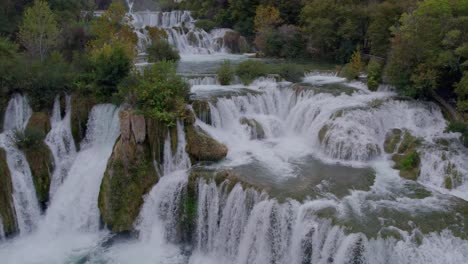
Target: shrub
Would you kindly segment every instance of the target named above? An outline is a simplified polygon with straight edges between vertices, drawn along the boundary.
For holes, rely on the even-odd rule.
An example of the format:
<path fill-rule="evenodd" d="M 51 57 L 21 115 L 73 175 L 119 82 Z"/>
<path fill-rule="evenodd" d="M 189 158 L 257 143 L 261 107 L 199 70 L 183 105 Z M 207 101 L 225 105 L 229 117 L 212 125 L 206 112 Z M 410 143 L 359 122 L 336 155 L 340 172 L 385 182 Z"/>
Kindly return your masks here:
<path fill-rule="evenodd" d="M 264 63 L 259 61 L 253 60 L 247 60 L 242 62 L 238 65 L 236 69 L 236 73 L 242 81 L 243 83 L 247 85 L 257 78 L 262 76 L 266 76 L 267 74 L 267 65 Z"/>
<path fill-rule="evenodd" d="M 91 74 L 92 81 L 97 88 L 95 91 L 96 95 L 101 98 L 109 98 L 117 91 L 117 87 L 120 82 L 128 76 L 132 67 L 132 62 L 125 49 L 123 46 L 115 46 L 105 45 L 102 49 L 96 52 L 91 58 L 92 76 Z"/>
<path fill-rule="evenodd" d="M 218 78 L 222 86 L 223 85 L 230 85 L 234 77 L 234 74 L 231 65 L 230 61 L 226 60 L 221 64 L 221 65 L 217 71 Z"/>
<path fill-rule="evenodd" d="M 195 22 L 195 26 L 204 30 L 208 32 L 215 28 L 217 25 L 214 21 L 207 19 L 200 19 Z"/>
<path fill-rule="evenodd" d="M 14 135 L 15 142 L 18 148 L 22 150 L 29 150 L 33 149 L 38 148 L 42 145 L 46 135 L 45 134 L 41 129 L 33 128 L 28 128 L 23 131 L 16 131 Z"/>
<path fill-rule="evenodd" d="M 376 91 L 381 81 L 383 65 L 379 61 L 375 59 L 371 59 L 367 67 L 367 73 L 368 77 L 367 82 L 369 90 L 374 91 Z"/>
<path fill-rule="evenodd" d="M 185 105 L 189 94 L 189 85 L 176 72 L 176 65 L 172 62 L 162 61 L 156 63 L 151 67 L 146 68 L 142 74 L 136 73 L 138 76 L 132 79 L 136 82 L 130 92 L 135 94 L 129 96 L 136 98 L 136 107 L 146 116 L 154 118 L 167 123 L 169 125 L 174 124 L 176 118 L 182 115 L 185 109 Z"/>
<path fill-rule="evenodd" d="M 356 50 L 353 54 L 349 63 L 344 66 L 342 73 L 343 76 L 349 80 L 353 80 L 358 78 L 363 67 L 362 63 L 361 54 L 359 50 Z"/>
<path fill-rule="evenodd" d="M 464 124 L 466 123 L 456 122 L 452 122 L 448 125 L 447 130 L 447 131 L 461 133 L 461 140 L 463 144 L 467 147 L 468 147 L 468 125 Z"/>
<path fill-rule="evenodd" d="M 149 62 L 167 61 L 171 61 L 175 62 L 179 60 L 180 60 L 180 56 L 178 52 L 167 40 L 163 39 L 154 39 L 151 44 L 147 47 L 148 59 Z"/>

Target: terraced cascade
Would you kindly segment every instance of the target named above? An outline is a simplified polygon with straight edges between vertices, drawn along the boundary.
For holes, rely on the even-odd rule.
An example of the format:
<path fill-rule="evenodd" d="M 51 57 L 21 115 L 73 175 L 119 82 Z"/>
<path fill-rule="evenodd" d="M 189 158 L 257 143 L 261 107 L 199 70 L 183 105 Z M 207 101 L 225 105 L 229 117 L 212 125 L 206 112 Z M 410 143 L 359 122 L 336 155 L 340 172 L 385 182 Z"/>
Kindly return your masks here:
<path fill-rule="evenodd" d="M 56 181 L 50 202 L 44 212 L 39 212 L 35 227 L 28 233 L 8 233 L 4 211 L 1 207 L 0 258 L 7 263 L 91 263 L 196 264 L 373 263 L 382 264 L 405 263 L 464 263 L 468 257 L 468 198 L 467 149 L 461 145 L 458 134 L 445 132 L 446 122 L 437 105 L 400 98 L 387 90 L 370 93 L 361 83 L 347 83 L 335 76 L 310 74 L 299 84 L 280 82 L 270 78 L 261 78 L 248 85 L 219 86 L 215 81 L 193 81 L 191 105 L 187 105 L 183 117 L 171 126 L 141 115 L 136 110 L 96 104 L 90 113 L 85 137 L 78 151 L 73 149 L 69 116 L 73 116 L 73 100 L 57 100 L 51 115 L 51 128 L 45 140 L 54 155 L 52 182 Z M 16 123 L 27 125 L 29 116 L 27 107 L 18 112 Z M 4 182 L 0 159 L 0 183 Z M 26 209 L 15 205 L 15 211 Z"/>

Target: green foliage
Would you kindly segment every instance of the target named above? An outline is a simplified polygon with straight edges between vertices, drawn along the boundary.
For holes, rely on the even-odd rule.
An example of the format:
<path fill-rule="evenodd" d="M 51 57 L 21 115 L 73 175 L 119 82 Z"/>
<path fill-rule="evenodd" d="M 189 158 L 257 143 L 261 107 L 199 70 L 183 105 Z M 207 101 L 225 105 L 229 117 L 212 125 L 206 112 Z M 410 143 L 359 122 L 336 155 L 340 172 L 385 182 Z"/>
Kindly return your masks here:
<path fill-rule="evenodd" d="M 459 111 L 464 113 L 468 113 L 468 71 L 465 71 L 461 80 L 456 85 L 455 93 L 456 93 L 458 97 L 457 100 L 457 107 Z"/>
<path fill-rule="evenodd" d="M 400 162 L 399 166 L 401 170 L 410 170 L 415 167 L 418 166 L 420 158 L 419 159 L 419 155 L 417 151 L 414 151 L 405 156 L 404 157 Z"/>
<path fill-rule="evenodd" d="M 212 30 L 213 29 L 218 26 L 217 23 L 209 19 L 200 19 L 195 22 L 195 26 L 204 30 L 208 32 Z"/>
<path fill-rule="evenodd" d="M 217 71 L 217 73 L 218 79 L 222 86 L 223 85 L 230 85 L 232 81 L 234 78 L 234 73 L 229 60 L 225 60 L 221 65 Z"/>
<path fill-rule="evenodd" d="M 95 94 L 102 99 L 110 98 L 113 94 L 117 92 L 117 87 L 121 81 L 125 79 L 129 74 L 132 67 L 132 61 L 125 49 L 125 47 L 118 45 L 112 47 L 107 45 L 91 58 L 91 65 L 92 72 L 90 76 L 90 81 L 94 87 L 93 89 Z"/>
<path fill-rule="evenodd" d="M 447 130 L 447 131 L 452 132 L 461 133 L 461 140 L 463 144 L 467 147 L 468 147 L 468 125 L 464 123 L 458 122 L 452 122 L 448 125 Z"/>
<path fill-rule="evenodd" d="M 349 80 L 353 80 L 358 78 L 363 68 L 363 62 L 361 56 L 361 52 L 357 49 L 353 54 L 350 61 L 344 68 L 341 74 Z"/>
<path fill-rule="evenodd" d="M 147 47 L 148 59 L 149 62 L 167 61 L 171 61 L 176 62 L 181 59 L 180 58 L 179 52 L 165 39 L 156 39 L 158 40 L 153 40 L 151 44 Z"/>
<path fill-rule="evenodd" d="M 32 127 L 34 128 L 28 128 L 23 131 L 16 131 L 14 135 L 15 139 L 15 142 L 18 148 L 22 150 L 29 150 L 36 149 L 41 147 L 46 136 L 43 130 L 36 128 Z"/>
<path fill-rule="evenodd" d="M 21 43 L 33 58 L 38 58 L 43 61 L 52 48 L 57 45 L 57 40 L 59 33 L 58 25 L 55 17 L 46 1 L 39 0 L 35 0 L 34 4 L 25 11 L 19 33 L 19 38 Z"/>
<path fill-rule="evenodd" d="M 372 58 L 369 62 L 367 68 L 367 82 L 369 90 L 374 91 L 376 91 L 378 87 L 381 82 L 382 76 L 383 64 L 378 60 L 374 58 Z"/>
<path fill-rule="evenodd" d="M 189 86 L 176 72 L 176 67 L 172 62 L 162 61 L 156 63 L 151 67 L 145 69 L 143 74 L 136 73 L 135 83 L 131 89 L 122 93 L 128 93 L 129 97 L 134 97 L 136 102 L 136 107 L 146 116 L 151 117 L 169 124 L 173 124 L 176 118 L 183 115 L 185 108 L 185 104 L 188 98 L 189 92 Z"/>
<path fill-rule="evenodd" d="M 455 84 L 461 76 L 461 69 L 468 54 L 464 54 L 463 48 L 468 38 L 467 34 L 461 34 L 466 31 L 466 22 L 468 18 L 465 13 L 459 12 L 465 4 L 461 1 L 441 0 L 443 1 L 426 0 L 420 2 L 414 11 L 402 15 L 400 19 L 400 27 L 392 27 L 393 38 L 387 66 L 385 72 L 390 82 L 394 85 L 404 94 L 416 97 L 426 97 L 441 87 L 444 93 L 451 93 Z"/>
<path fill-rule="evenodd" d="M 254 60 L 247 60 L 242 62 L 238 65 L 236 69 L 236 73 L 243 83 L 247 85 L 249 84 L 257 78 L 264 76 L 266 76 L 268 73 L 267 65 L 264 63 L 260 61 Z"/>

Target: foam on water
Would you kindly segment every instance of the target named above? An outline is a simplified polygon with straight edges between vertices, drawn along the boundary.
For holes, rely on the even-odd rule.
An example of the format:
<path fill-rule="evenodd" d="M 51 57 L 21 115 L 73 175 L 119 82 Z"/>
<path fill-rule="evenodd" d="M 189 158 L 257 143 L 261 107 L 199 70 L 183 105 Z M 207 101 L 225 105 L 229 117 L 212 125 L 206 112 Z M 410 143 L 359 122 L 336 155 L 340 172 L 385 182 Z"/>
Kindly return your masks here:
<path fill-rule="evenodd" d="M 65 110 L 65 115 L 62 119 L 60 105 L 60 99 L 58 96 L 55 100 L 51 120 L 51 129 L 47 136 L 45 141 L 52 153 L 54 158 L 54 170 L 51 181 L 50 192 L 50 198 L 52 199 L 54 195 L 65 179 L 76 155 L 76 149 L 74 140 L 71 131 L 71 97 L 67 95 L 65 98 L 66 103 Z"/>

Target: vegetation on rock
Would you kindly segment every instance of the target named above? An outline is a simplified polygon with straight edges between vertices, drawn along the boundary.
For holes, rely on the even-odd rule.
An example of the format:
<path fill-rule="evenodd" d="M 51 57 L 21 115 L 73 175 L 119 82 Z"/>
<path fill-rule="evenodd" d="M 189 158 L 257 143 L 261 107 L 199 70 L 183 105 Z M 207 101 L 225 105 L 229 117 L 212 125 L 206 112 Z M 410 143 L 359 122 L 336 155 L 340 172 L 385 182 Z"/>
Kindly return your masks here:
<path fill-rule="evenodd" d="M 15 217 L 16 215 L 15 210 L 13 206 L 13 198 L 12 194 L 13 190 L 11 179 L 11 175 L 7 163 L 6 158 L 6 154 L 4 150 L 0 148 L 0 216 L 2 220 L 5 232 L 7 236 L 12 234 L 17 231 L 17 225 Z"/>
<path fill-rule="evenodd" d="M 234 74 L 232 69 L 230 61 L 226 60 L 225 60 L 218 69 L 217 72 L 218 79 L 221 85 L 230 85 L 234 78 Z"/>

